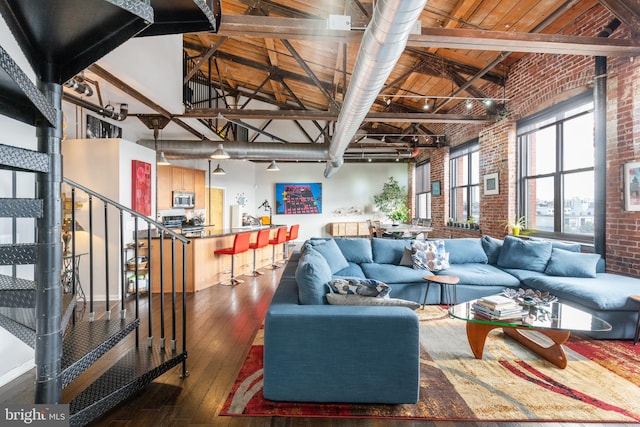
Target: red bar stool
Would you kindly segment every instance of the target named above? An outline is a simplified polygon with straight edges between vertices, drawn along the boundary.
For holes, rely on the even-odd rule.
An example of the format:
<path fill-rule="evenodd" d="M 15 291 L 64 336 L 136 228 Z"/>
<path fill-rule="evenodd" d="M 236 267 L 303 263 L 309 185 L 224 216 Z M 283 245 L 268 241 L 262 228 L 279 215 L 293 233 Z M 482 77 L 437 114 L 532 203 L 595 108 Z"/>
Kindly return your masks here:
<path fill-rule="evenodd" d="M 295 224 L 291 226 L 289 230 L 286 234 L 286 239 L 284 244 L 283 245 L 283 259 L 286 260 L 288 259 L 288 252 L 287 248 L 289 244 L 289 242 L 293 241 L 298 238 L 299 224 Z"/>
<path fill-rule="evenodd" d="M 278 228 L 277 233 L 275 238 L 269 240 L 269 244 L 272 245 L 272 263 L 271 268 L 274 269 L 280 268 L 275 261 L 275 250 L 276 246 L 285 243 L 286 239 L 287 230 L 284 226 L 280 228 Z"/>
<path fill-rule="evenodd" d="M 256 269 L 256 250 L 265 247 L 269 244 L 270 229 L 266 228 L 259 231 L 256 238 L 256 242 L 250 243 L 249 248 L 253 250 L 253 276 L 264 274 Z"/>
<path fill-rule="evenodd" d="M 251 233 L 249 232 L 243 232 L 235 235 L 233 246 L 231 247 L 219 249 L 214 251 L 214 254 L 219 255 L 231 255 L 231 271 L 230 285 L 232 286 L 245 282 L 235 278 L 234 268 L 235 260 L 235 255 L 246 252 L 249 249 Z"/>

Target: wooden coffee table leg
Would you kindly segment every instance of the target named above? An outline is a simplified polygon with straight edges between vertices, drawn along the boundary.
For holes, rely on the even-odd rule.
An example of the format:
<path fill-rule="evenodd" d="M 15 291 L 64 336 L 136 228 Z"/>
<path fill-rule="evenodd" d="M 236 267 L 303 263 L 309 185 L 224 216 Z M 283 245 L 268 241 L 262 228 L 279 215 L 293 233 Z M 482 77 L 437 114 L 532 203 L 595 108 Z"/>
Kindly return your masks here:
<path fill-rule="evenodd" d="M 467 322 L 466 327 L 467 336 L 470 347 L 476 359 L 482 359 L 483 350 L 488 333 L 492 330 L 496 328 L 500 328 L 501 326 L 496 325 L 473 322 Z"/>
<path fill-rule="evenodd" d="M 560 368 L 564 369 L 567 364 L 567 359 L 566 354 L 562 346 L 568 339 L 570 335 L 570 331 L 542 330 L 535 330 L 550 338 L 555 343 L 548 347 L 544 347 L 521 333 L 519 328 L 514 328 L 504 327 L 503 330 L 505 334 L 511 337 L 532 351 Z"/>

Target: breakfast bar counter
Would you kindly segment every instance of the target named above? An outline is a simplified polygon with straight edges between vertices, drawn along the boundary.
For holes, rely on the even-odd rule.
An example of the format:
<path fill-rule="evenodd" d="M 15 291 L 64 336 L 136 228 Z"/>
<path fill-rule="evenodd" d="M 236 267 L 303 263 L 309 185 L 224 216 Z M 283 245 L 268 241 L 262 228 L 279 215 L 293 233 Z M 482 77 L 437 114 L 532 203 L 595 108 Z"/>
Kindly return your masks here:
<path fill-rule="evenodd" d="M 244 232 L 252 232 L 251 241 L 255 241 L 258 231 L 265 228 L 271 228 L 270 238 L 276 237 L 277 229 L 288 226 L 284 225 L 273 225 L 269 226 L 253 226 L 223 229 L 205 226 L 200 234 L 194 237 L 189 237 L 190 242 L 186 247 L 186 292 L 195 292 L 228 280 L 231 266 L 231 256 L 215 255 L 214 250 L 232 246 L 235 235 Z M 171 288 L 170 281 L 173 273 L 171 268 L 172 246 L 172 239 L 164 239 L 152 239 L 151 261 L 154 266 L 160 266 L 160 244 L 164 245 L 164 278 L 165 282 L 164 289 L 161 289 L 160 274 L 153 274 L 151 278 L 152 293 L 168 292 Z M 252 274 L 253 270 L 253 249 L 235 256 L 235 266 L 236 276 Z M 259 268 L 271 265 L 272 247 L 269 245 L 256 251 L 256 266 Z M 175 257 L 177 289 L 182 289 L 182 271 L 183 257 L 180 245 L 176 245 L 176 252 Z M 282 260 L 282 247 L 277 247 L 275 257 L 276 261 Z"/>

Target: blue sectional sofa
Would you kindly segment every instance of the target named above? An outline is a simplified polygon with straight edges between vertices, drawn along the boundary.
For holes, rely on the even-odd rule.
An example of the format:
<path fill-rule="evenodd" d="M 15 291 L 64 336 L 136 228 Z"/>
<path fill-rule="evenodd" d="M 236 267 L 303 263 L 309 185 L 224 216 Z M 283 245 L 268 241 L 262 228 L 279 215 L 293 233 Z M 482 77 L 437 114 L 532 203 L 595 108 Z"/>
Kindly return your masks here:
<path fill-rule="evenodd" d="M 264 371 L 264 394 L 267 399 L 285 401 L 387 403 L 416 403 L 419 390 L 419 353 L 418 320 L 415 311 L 402 305 L 402 301 L 421 302 L 425 291 L 424 275 L 443 274 L 458 276 L 457 297 L 459 302 L 497 293 L 506 288 L 529 288 L 549 292 L 564 302 L 600 317 L 613 325 L 611 332 L 594 334 L 594 338 L 633 339 L 638 306 L 628 296 L 640 294 L 640 280 L 604 272 L 604 263 L 598 255 L 580 253 L 580 246 L 540 240 L 525 240 L 509 236 L 502 240 L 485 236 L 481 238 L 441 239 L 449 262 L 443 270 L 431 272 L 414 268 L 410 248 L 412 241 L 385 239 L 310 239 L 288 262 L 265 318 Z M 339 277 L 375 279 L 388 285 L 394 306 L 399 301 L 401 306 L 383 307 L 375 306 L 331 305 L 326 296 L 332 292 L 326 284 Z M 439 285 L 431 283 L 427 304 L 443 303 L 443 292 Z"/>

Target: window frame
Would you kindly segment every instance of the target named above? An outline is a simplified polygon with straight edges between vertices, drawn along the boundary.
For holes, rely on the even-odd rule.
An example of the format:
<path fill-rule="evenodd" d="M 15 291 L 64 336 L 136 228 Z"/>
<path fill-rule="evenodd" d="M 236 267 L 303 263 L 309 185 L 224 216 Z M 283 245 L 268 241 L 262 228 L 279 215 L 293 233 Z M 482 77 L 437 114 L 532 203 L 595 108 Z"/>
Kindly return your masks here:
<path fill-rule="evenodd" d="M 431 163 L 429 159 L 427 161 L 417 164 L 415 170 L 415 189 L 416 187 L 415 195 L 416 217 L 423 219 L 431 219 L 432 213 L 432 208 L 431 204 L 432 198 L 431 182 L 430 175 Z M 421 197 L 425 197 L 425 216 L 421 218 Z"/>
<path fill-rule="evenodd" d="M 466 223 L 469 217 L 473 216 L 476 223 L 479 223 L 481 210 L 480 201 L 480 175 L 479 170 L 480 166 L 479 151 L 479 138 L 475 138 L 451 150 L 449 158 L 449 217 L 456 221 Z M 454 200 L 457 188 L 462 188 L 466 195 L 467 205 L 465 214 L 463 219 L 457 219 L 455 213 L 456 204 Z M 467 183 L 462 185 L 457 185 L 457 180 L 454 175 L 458 169 L 455 164 L 460 158 L 467 156 Z M 473 210 L 472 195 L 474 188 L 478 195 L 478 210 L 477 215 L 472 215 Z M 475 167 L 477 178 L 477 182 L 473 183 L 474 169 L 473 160 L 475 155 L 477 162 Z"/>
<path fill-rule="evenodd" d="M 531 224 L 526 216 L 531 207 L 527 204 L 529 196 L 527 192 L 527 185 L 529 181 L 538 179 L 553 178 L 553 231 L 528 229 L 530 235 L 546 238 L 567 240 L 582 243 L 593 244 L 595 237 L 595 230 L 592 234 L 582 233 L 569 233 L 564 230 L 564 177 L 574 174 L 588 172 L 595 172 L 595 155 L 592 166 L 569 169 L 565 168 L 563 160 L 564 145 L 564 123 L 589 114 L 594 115 L 593 91 L 589 91 L 548 108 L 517 122 L 517 157 L 518 161 L 517 196 L 518 217 L 523 216 L 527 219 L 527 228 Z M 527 169 L 530 164 L 528 145 L 530 135 L 550 127 L 555 127 L 555 166 L 553 171 L 530 175 Z M 595 200 L 595 186 L 592 200 Z M 568 115 L 574 110 L 573 114 Z"/>

